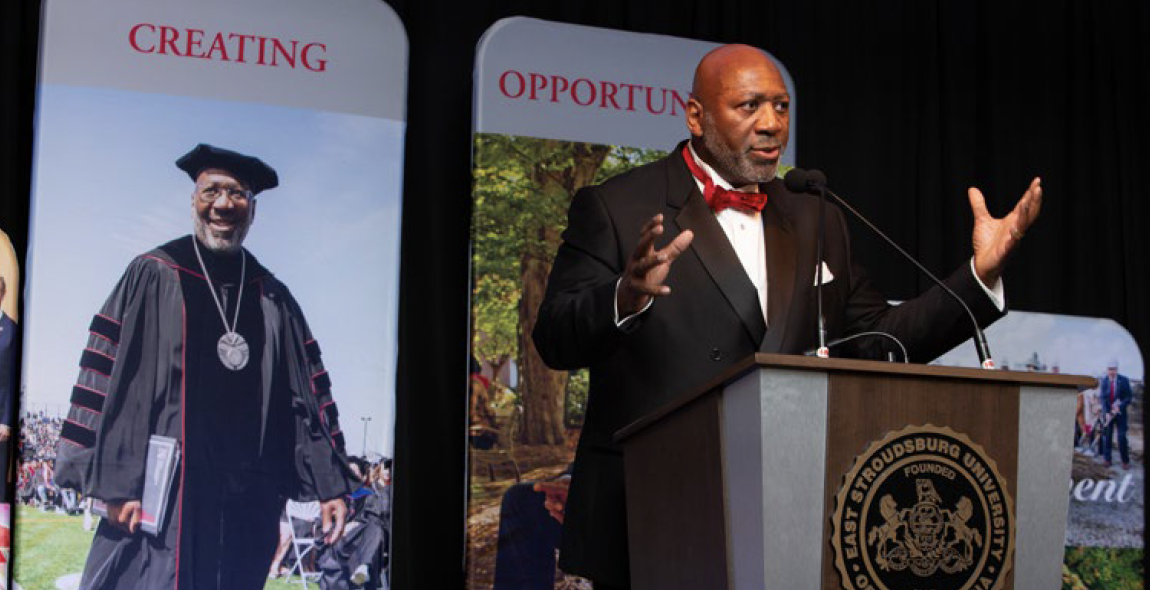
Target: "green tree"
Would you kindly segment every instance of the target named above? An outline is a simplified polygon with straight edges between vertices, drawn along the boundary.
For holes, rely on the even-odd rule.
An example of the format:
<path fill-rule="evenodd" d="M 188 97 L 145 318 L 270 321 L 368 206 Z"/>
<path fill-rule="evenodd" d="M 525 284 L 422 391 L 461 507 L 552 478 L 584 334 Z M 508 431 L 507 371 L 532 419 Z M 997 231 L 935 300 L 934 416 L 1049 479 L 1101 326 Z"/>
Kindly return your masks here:
<path fill-rule="evenodd" d="M 542 362 L 530 339 L 563 228 L 570 200 L 578 189 L 656 158 L 660 153 L 640 149 L 481 133 L 476 137 L 473 227 L 473 351 L 486 362 L 500 367 L 513 357 L 518 359 L 520 380 L 518 386 L 524 420 L 520 438 L 522 443 L 558 445 L 564 442 L 564 405 L 568 373 L 548 369 Z"/>

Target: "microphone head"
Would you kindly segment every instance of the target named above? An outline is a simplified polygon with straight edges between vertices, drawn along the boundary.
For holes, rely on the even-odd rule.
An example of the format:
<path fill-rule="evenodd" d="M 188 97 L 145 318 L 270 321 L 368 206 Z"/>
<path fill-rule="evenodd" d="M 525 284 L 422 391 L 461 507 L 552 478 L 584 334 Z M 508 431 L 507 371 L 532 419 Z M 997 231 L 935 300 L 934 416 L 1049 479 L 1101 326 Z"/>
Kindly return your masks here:
<path fill-rule="evenodd" d="M 803 193 L 808 191 L 808 175 L 807 171 L 800 168 L 794 168 L 786 173 L 784 180 L 784 184 L 787 189 L 794 193 Z"/>
<path fill-rule="evenodd" d="M 810 170 L 805 170 L 798 168 L 794 168 L 785 175 L 784 180 L 784 184 L 787 189 L 794 193 L 808 193 L 817 194 L 821 188 L 825 187 L 827 183 L 827 177 L 823 172 L 814 169 Z"/>

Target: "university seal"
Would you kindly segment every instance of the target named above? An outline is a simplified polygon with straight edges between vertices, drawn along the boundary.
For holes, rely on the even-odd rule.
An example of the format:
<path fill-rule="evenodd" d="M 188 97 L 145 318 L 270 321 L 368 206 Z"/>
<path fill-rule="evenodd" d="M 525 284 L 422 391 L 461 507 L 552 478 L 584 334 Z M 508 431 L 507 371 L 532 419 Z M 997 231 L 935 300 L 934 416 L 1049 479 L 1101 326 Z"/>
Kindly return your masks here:
<path fill-rule="evenodd" d="M 949 590 L 999 590 L 1012 564 L 1015 525 L 1012 500 L 994 461 L 967 436 L 942 426 L 912 426 L 886 435 L 859 455 L 840 488 L 832 521 L 832 543 L 843 588 L 850 590 L 893 590 L 916 589 Z"/>

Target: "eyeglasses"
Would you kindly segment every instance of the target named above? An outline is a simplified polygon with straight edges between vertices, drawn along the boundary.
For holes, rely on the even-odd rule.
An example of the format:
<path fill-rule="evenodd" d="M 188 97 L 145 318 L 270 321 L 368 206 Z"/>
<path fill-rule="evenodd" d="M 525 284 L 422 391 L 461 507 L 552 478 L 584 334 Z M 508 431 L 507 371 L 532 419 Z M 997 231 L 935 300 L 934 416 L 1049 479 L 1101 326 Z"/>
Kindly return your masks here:
<path fill-rule="evenodd" d="M 233 187 L 224 187 L 213 185 L 197 188 L 197 199 L 202 203 L 206 204 L 214 202 L 221 196 L 226 195 L 230 202 L 235 203 L 242 203 L 251 200 L 253 196 L 251 191 Z"/>

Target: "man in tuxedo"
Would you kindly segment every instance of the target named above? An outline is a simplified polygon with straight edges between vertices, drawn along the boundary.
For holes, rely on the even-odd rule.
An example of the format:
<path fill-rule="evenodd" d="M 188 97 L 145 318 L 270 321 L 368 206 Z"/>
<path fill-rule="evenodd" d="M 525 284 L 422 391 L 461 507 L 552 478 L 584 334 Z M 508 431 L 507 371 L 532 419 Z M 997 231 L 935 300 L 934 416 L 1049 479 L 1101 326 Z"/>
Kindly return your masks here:
<path fill-rule="evenodd" d="M 721 47 L 706 55 L 697 67 L 685 121 L 692 137 L 662 160 L 624 173 L 601 185 L 584 188 L 575 195 L 532 338 L 546 364 L 560 371 L 590 366 L 590 395 L 565 511 L 560 568 L 593 579 L 597 588 L 627 588 L 629 578 L 622 454 L 611 438 L 615 431 L 757 351 L 797 354 L 816 345 L 816 270 L 822 267 L 823 303 L 830 338 L 876 329 L 898 336 L 918 362 L 929 360 L 970 336 L 969 320 L 959 306 L 937 287 L 893 309 L 852 261 L 844 217 L 838 209 L 828 206 L 823 258 L 817 261 L 818 199 L 788 192 L 775 174 L 789 136 L 789 92 L 776 65 L 761 50 L 739 45 Z M 1005 260 L 1039 212 L 1042 191 L 1036 177 L 1014 210 L 1002 220 L 991 217 L 979 190 L 971 188 L 969 196 L 975 217 L 974 258 L 946 280 L 985 325 L 1002 315 L 1003 306 L 999 276 Z M 865 342 L 849 351 L 857 356 L 882 357 L 885 343 Z"/>
<path fill-rule="evenodd" d="M 1132 389 L 1128 378 L 1118 373 L 1118 359 L 1112 359 L 1107 366 L 1107 374 L 1100 381 L 1098 394 L 1106 424 L 1102 434 L 1100 453 L 1106 466 L 1111 466 L 1114 434 L 1117 432 L 1119 451 L 1123 468 L 1129 469 L 1129 454 L 1127 409 L 1132 400 Z"/>

